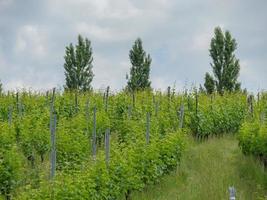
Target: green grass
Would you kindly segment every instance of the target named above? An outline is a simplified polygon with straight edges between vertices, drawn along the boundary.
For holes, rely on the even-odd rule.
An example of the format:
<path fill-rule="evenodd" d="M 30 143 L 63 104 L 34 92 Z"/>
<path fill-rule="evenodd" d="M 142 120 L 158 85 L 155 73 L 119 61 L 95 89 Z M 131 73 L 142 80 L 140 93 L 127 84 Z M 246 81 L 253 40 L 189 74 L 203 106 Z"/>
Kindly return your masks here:
<path fill-rule="evenodd" d="M 237 191 L 237 200 L 243 199 L 241 200 L 267 199 L 267 173 L 258 161 L 251 157 L 243 155 L 238 146 L 237 140 L 232 136 L 226 136 L 222 138 L 214 138 L 205 142 L 199 143 L 191 140 L 187 150 L 183 157 L 180 165 L 175 172 L 162 178 L 162 180 L 156 185 L 149 186 L 142 192 L 135 192 L 132 197 L 133 200 L 174 200 L 178 199 L 189 200 L 207 199 L 212 200 L 229 199 L 228 188 L 230 186 L 234 186 Z"/>

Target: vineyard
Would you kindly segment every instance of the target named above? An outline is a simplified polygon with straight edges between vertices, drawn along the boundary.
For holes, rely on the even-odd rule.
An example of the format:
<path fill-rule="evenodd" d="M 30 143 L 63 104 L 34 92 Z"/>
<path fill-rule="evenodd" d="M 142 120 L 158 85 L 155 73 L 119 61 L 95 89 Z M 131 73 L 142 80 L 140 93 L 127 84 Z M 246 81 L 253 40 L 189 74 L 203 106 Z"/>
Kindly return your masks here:
<path fill-rule="evenodd" d="M 108 87 L 105 92 L 79 93 L 61 93 L 53 91 L 42 94 L 25 92 L 19 93 L 9 93 L 1 96 L 0 156 L 0 182 L 1 194 L 7 199 L 130 199 L 132 191 L 141 191 L 146 185 L 157 183 L 163 175 L 168 174 L 174 170 L 179 163 L 184 150 L 188 147 L 188 136 L 193 135 L 195 139 L 203 142 L 212 137 L 220 137 L 224 134 L 237 133 L 241 127 L 239 136 L 240 146 L 245 154 L 251 153 L 266 163 L 266 123 L 264 115 L 266 114 L 266 95 L 261 96 L 260 101 L 247 103 L 246 94 L 209 95 L 194 92 L 180 94 L 155 92 L 144 92 L 128 93 L 124 92 L 111 94 Z"/>

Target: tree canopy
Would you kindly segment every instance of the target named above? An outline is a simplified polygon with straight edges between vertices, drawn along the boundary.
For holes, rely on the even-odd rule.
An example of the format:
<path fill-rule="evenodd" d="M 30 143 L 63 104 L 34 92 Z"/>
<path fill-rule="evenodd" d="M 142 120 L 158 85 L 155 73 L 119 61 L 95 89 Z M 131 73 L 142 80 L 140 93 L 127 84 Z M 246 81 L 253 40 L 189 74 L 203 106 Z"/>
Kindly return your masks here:
<path fill-rule="evenodd" d="M 64 57 L 65 61 L 64 65 L 65 73 L 65 78 L 66 82 L 65 89 L 82 91 L 86 91 L 91 89 L 91 83 L 93 79 L 94 73 L 93 75 L 92 69 L 93 65 L 92 64 L 93 60 L 91 42 L 86 38 L 84 39 L 80 34 L 78 37 L 78 44 L 74 47 L 72 43 L 70 43 L 70 45 L 66 47 L 66 53 Z"/>
<path fill-rule="evenodd" d="M 216 89 L 221 95 L 225 91 L 233 92 L 236 89 L 240 88 L 240 84 L 237 79 L 238 79 L 240 68 L 239 60 L 236 58 L 234 53 L 237 48 L 237 43 L 235 39 L 231 35 L 229 31 L 223 32 L 220 27 L 216 27 L 214 31 L 214 36 L 211 40 L 209 52 L 212 59 L 211 67 L 212 67 Z M 206 77 L 208 81 L 211 81 L 210 77 Z"/>
<path fill-rule="evenodd" d="M 127 89 L 131 90 L 132 91 L 148 89 L 150 88 L 151 83 L 149 79 L 150 73 L 150 67 L 152 60 L 149 54 L 147 55 L 143 48 L 142 41 L 140 38 L 137 38 L 129 54 L 130 61 L 132 66 L 130 70 L 130 78 L 127 74 L 127 81 L 128 79 L 127 85 Z"/>

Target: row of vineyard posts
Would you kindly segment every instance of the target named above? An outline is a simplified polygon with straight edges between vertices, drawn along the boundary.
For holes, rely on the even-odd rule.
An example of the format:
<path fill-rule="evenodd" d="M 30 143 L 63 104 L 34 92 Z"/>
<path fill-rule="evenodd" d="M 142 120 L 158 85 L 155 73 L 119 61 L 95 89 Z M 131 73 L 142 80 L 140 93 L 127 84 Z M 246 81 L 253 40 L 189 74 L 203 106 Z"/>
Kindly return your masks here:
<path fill-rule="evenodd" d="M 55 175 L 56 165 L 56 133 L 57 115 L 54 108 L 55 96 L 56 91 L 53 87 L 52 94 L 50 105 L 50 122 L 51 144 L 51 172 L 50 176 L 52 179 Z M 92 144 L 92 155 L 95 159 L 97 152 L 97 148 L 96 125 L 97 127 L 96 121 L 97 109 L 94 105 L 93 114 L 93 131 L 91 140 Z M 108 164 L 109 158 L 109 152 L 110 144 L 109 140 L 110 136 L 110 129 L 107 129 L 105 133 L 105 137 L 106 159 Z M 180 109 L 178 113 L 179 123 L 179 128 L 183 128 L 184 112 L 185 112 L 183 103 L 181 103 Z M 150 120 L 151 116 L 149 112 L 147 112 L 146 121 L 146 142 L 149 143 L 150 125 Z M 109 87 L 107 87 L 106 91 L 103 96 L 103 100 L 105 103 L 105 110 L 107 113 L 108 107 Z M 195 116 L 197 121 L 199 120 L 198 109 L 198 94 L 199 93 L 195 92 Z M 16 95 L 17 109 L 20 117 L 22 117 L 22 104 L 20 100 L 19 101 L 18 92 Z M 131 114 L 132 110 L 135 106 L 135 93 L 132 93 L 132 106 L 128 106 L 128 117 L 131 118 Z M 248 103 L 250 112 L 253 113 L 253 105 L 252 96 L 248 96 Z M 12 114 L 13 108 L 9 105 L 8 119 L 8 123 L 11 124 L 12 122 Z M 86 103 L 86 119 L 88 123 L 90 118 L 89 115 L 89 99 Z M 155 102 L 153 97 L 153 101 L 155 105 L 155 115 L 157 115 L 159 108 L 159 102 Z M 75 92 L 75 109 L 77 113 L 78 107 L 78 96 Z M 190 102 L 190 97 L 188 94 L 188 103 L 187 101 L 188 110 L 192 110 L 192 106 Z M 171 96 L 170 88 L 168 88 L 167 93 L 169 100 Z M 210 95 L 211 105 L 216 95 Z M 196 126 L 196 130 L 193 131 L 198 135 L 198 126 Z M 88 125 L 86 130 L 89 131 Z M 48 91 L 46 95 L 48 99 Z"/>
<path fill-rule="evenodd" d="M 49 128 L 51 136 L 50 168 L 50 178 L 51 180 L 55 177 L 56 173 L 56 137 L 57 115 L 55 108 L 56 88 L 53 88 L 51 97 L 50 102 L 50 124 Z M 93 111 L 93 121 L 92 119 L 93 127 L 92 137 L 89 141 L 92 145 L 92 156 L 95 161 L 97 154 L 97 142 L 96 129 L 97 125 L 96 122 L 97 108 L 98 107 L 94 106 Z M 104 140 L 105 154 L 106 164 L 108 165 L 110 157 L 110 128 L 107 128 L 105 132 Z M 151 115 L 148 111 L 146 117 L 146 131 L 145 135 L 146 143 L 149 144 L 150 136 L 150 123 Z M 181 129 L 183 128 L 184 114 L 185 114 L 184 105 L 182 102 L 179 111 L 178 110 L 179 128 Z M 19 98 L 19 94 L 17 91 L 16 96 L 16 105 L 19 118 L 23 117 L 23 105 Z M 105 111 L 108 112 L 108 100 L 110 88 L 109 85 L 103 95 L 103 100 L 105 104 Z M 132 111 L 134 108 L 136 99 L 134 91 L 132 94 L 132 106 L 128 106 L 128 117 L 131 118 Z M 87 131 L 89 132 L 88 124 L 90 119 L 89 112 L 89 98 L 86 103 L 86 111 Z M 12 123 L 12 114 L 13 110 L 12 106 L 9 106 L 8 111 L 8 124 L 11 125 Z M 159 102 L 156 102 L 153 95 L 153 101 L 155 105 L 155 115 L 158 116 L 159 106 Z M 78 95 L 75 91 L 75 111 L 78 112 Z M 168 87 L 167 94 L 169 101 L 171 98 L 170 87 Z M 197 92 L 196 95 L 196 115 L 197 117 L 198 103 Z M 46 99 L 49 100 L 49 90 L 46 93 Z M 190 109 L 190 105 L 188 102 L 188 106 Z"/>

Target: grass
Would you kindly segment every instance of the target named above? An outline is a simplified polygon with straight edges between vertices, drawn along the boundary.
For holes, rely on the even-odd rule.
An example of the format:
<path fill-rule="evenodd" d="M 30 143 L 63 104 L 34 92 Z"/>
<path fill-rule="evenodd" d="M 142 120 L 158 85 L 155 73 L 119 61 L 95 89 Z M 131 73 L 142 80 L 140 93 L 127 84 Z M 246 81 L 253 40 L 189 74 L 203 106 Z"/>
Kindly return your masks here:
<path fill-rule="evenodd" d="M 228 190 L 229 186 L 234 186 L 237 191 L 236 195 L 238 200 L 267 199 L 267 173 L 262 165 L 258 161 L 251 157 L 243 155 L 238 146 L 238 143 L 234 136 L 226 136 L 222 138 L 214 138 L 202 143 L 196 142 L 191 139 L 186 152 L 185 152 L 180 165 L 175 172 L 165 176 L 157 185 L 148 186 L 143 192 L 135 192 L 132 197 L 133 200 L 174 200 L 178 199 L 189 200 L 204 200 L 208 199 L 212 200 L 229 199 L 229 194 Z"/>

